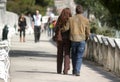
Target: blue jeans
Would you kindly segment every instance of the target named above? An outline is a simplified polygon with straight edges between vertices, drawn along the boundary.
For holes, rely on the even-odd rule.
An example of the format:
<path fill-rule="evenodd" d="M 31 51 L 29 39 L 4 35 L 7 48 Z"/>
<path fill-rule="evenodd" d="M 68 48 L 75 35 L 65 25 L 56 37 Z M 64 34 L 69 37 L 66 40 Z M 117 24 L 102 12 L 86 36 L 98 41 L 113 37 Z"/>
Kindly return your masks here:
<path fill-rule="evenodd" d="M 72 62 L 73 70 L 73 74 L 81 73 L 80 72 L 82 61 L 83 56 L 85 49 L 85 41 L 80 41 L 82 42 L 71 42 L 72 54 Z"/>
<path fill-rule="evenodd" d="M 54 33 L 53 28 L 48 27 L 48 32 L 47 32 L 49 37 L 53 36 Z"/>

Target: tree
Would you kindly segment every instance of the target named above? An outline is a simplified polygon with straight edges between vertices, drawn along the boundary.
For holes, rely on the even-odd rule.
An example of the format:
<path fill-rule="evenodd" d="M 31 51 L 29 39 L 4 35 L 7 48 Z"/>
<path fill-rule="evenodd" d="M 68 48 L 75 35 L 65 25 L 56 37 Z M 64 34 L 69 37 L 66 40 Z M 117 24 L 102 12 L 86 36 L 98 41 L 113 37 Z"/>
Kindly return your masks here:
<path fill-rule="evenodd" d="M 120 5 L 120 0 L 99 0 L 100 3 L 106 8 L 107 8 L 110 13 L 111 17 L 110 15 L 111 20 L 110 18 L 109 23 L 111 26 L 115 26 L 116 29 L 120 29 L 120 9 L 119 11 Z"/>
<path fill-rule="evenodd" d="M 120 0 L 76 0 L 74 1 L 78 4 L 82 4 L 84 7 L 84 8 L 89 10 L 89 12 L 95 15 L 95 17 L 99 19 L 103 25 L 106 24 L 111 27 L 115 27 L 116 29 L 120 29 L 120 10 L 119 12 L 120 4 Z"/>
<path fill-rule="evenodd" d="M 53 6 L 54 2 L 54 0 L 35 0 L 35 4 L 38 5 L 42 6 L 43 7 Z"/>
<path fill-rule="evenodd" d="M 18 14 L 25 13 L 25 14 L 30 13 L 34 13 L 36 9 L 40 10 L 41 14 L 44 15 L 46 11 L 46 8 L 49 6 L 53 6 L 54 4 L 53 5 L 54 0 L 8 0 L 7 5 L 7 10 L 10 11 L 14 12 Z"/>

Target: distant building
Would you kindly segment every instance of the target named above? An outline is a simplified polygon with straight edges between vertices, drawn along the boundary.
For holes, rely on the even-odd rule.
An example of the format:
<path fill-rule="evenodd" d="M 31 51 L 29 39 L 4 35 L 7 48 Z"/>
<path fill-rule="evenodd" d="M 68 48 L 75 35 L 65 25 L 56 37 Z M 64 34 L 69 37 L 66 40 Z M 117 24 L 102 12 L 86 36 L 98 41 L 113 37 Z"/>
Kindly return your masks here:
<path fill-rule="evenodd" d="M 63 10 L 62 9 L 67 7 L 71 9 L 72 13 L 74 14 L 75 5 L 74 0 L 54 0 L 55 6 L 57 9 L 58 14 L 61 14 L 59 13 Z"/>

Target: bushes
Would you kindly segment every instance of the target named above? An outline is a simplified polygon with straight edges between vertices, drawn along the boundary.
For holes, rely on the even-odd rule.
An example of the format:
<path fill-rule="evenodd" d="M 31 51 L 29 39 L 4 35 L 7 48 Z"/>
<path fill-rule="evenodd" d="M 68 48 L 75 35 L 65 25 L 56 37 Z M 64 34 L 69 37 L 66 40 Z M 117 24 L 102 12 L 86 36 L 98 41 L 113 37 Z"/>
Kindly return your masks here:
<path fill-rule="evenodd" d="M 101 35 L 112 37 L 115 37 L 115 30 L 111 28 L 109 28 L 109 27 L 105 25 L 101 27 L 98 23 L 97 20 L 95 21 L 90 22 L 90 26 L 91 32 L 92 33 L 96 34 Z"/>
<path fill-rule="evenodd" d="M 25 14 L 29 13 L 33 14 L 34 13 L 36 9 L 40 10 L 40 12 L 43 16 L 46 12 L 46 8 L 49 6 L 54 6 L 53 2 L 55 1 L 51 0 L 50 1 L 48 0 L 8 0 L 7 3 L 7 8 L 6 6 L 8 12 L 9 11 L 14 12 L 18 14 L 24 13 Z"/>

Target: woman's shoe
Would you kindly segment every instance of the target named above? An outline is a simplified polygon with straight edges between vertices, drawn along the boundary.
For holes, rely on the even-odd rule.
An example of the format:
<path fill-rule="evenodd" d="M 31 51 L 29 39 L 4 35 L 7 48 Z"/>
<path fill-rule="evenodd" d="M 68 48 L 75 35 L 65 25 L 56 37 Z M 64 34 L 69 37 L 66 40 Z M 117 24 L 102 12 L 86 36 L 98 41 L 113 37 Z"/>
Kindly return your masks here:
<path fill-rule="evenodd" d="M 63 70 L 63 74 L 66 75 L 69 73 L 65 71 L 64 72 Z"/>
<path fill-rule="evenodd" d="M 61 74 L 61 72 L 57 72 L 57 74 Z"/>

